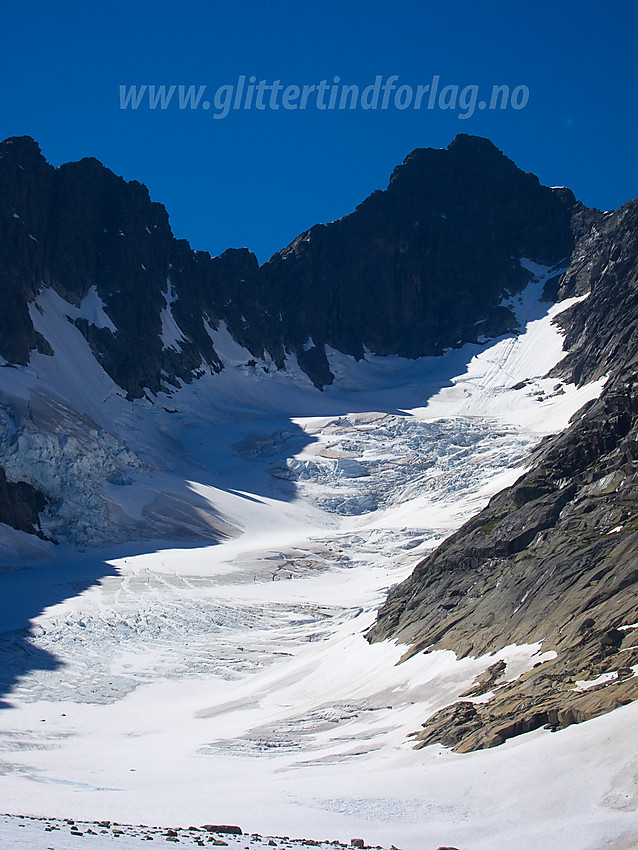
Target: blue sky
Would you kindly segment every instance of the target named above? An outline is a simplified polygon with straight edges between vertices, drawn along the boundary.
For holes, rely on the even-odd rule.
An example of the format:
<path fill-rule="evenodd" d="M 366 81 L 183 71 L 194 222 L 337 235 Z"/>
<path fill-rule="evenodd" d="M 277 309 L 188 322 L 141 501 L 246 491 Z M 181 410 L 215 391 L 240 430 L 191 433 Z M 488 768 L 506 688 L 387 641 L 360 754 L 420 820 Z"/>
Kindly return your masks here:
<path fill-rule="evenodd" d="M 569 186 L 585 204 L 609 210 L 638 195 L 637 119 L 638 65 L 635 58 L 638 6 L 633 0 L 526 2 L 422 2 L 362 0 L 308 4 L 288 2 L 134 2 L 84 3 L 59 1 L 6 4 L 3 10 L 2 86 L 0 90 L 0 136 L 33 135 L 52 164 L 94 155 L 119 175 L 146 183 L 152 198 L 166 205 L 175 235 L 217 255 L 227 247 L 248 246 L 263 261 L 312 224 L 344 216 L 375 189 L 385 187 L 392 169 L 415 147 L 445 147 L 458 132 L 487 136 L 523 169 L 536 173 L 544 184 Z M 526 86 L 530 97 L 524 108 L 483 109 L 461 119 L 462 108 L 398 109 L 391 98 L 388 109 L 318 109 L 311 96 L 306 109 L 241 108 L 215 120 L 214 94 L 221 85 L 235 85 L 241 75 L 287 86 L 331 84 L 367 86 L 396 74 L 398 85 L 427 85 L 438 75 L 440 86 L 479 87 L 479 97 L 488 99 L 493 85 Z M 179 110 L 175 99 L 165 111 L 142 102 L 137 110 L 120 108 L 120 85 L 205 86 L 211 109 Z"/>

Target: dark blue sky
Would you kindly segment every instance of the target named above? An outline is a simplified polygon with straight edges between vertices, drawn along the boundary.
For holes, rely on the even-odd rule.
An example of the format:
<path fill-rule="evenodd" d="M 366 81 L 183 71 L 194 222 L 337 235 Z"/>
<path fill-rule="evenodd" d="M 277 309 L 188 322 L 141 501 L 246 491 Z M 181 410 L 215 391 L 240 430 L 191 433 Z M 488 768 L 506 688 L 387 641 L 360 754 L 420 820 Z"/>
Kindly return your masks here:
<path fill-rule="evenodd" d="M 636 0 L 609 0 L 605 3 L 562 0 L 514 3 L 469 0 L 422 2 L 362 0 L 314 2 L 134 2 L 84 3 L 59 1 L 4 4 L 0 100 L 0 136 L 33 135 L 52 164 L 94 155 L 119 175 L 146 183 L 153 199 L 166 204 L 175 236 L 189 239 L 194 248 L 220 253 L 227 247 L 248 246 L 263 261 L 312 224 L 346 215 L 375 188 L 385 188 L 391 171 L 414 147 L 445 147 L 458 132 L 487 136 L 523 169 L 535 172 L 544 184 L 569 186 L 586 205 L 613 209 L 638 194 L 637 120 L 638 76 L 635 47 L 638 15 Z M 521 109 L 479 109 L 463 120 L 461 108 L 414 108 L 361 109 L 318 109 L 311 96 L 305 110 L 280 108 L 231 110 L 225 119 L 214 119 L 215 107 L 179 110 L 176 96 L 167 109 L 150 109 L 146 98 L 137 109 L 120 110 L 120 85 L 207 86 L 201 104 L 222 85 L 234 85 L 241 75 L 289 87 L 321 83 L 365 86 L 397 74 L 397 85 L 430 85 L 435 74 L 443 86 L 479 86 L 478 98 L 489 100 L 492 85 L 527 86 L 530 101 Z"/>

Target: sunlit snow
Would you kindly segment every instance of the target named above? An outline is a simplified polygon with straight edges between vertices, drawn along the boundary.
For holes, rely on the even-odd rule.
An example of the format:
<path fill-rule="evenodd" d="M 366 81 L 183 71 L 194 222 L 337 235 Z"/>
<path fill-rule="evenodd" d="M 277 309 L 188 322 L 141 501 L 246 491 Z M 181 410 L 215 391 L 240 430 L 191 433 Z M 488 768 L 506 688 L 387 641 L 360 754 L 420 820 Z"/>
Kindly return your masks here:
<path fill-rule="evenodd" d="M 390 587 L 407 577 L 421 558 L 520 474 L 537 439 L 565 427 L 573 412 L 600 393 L 603 381 L 579 389 L 543 376 L 562 356 L 561 338 L 552 320 L 564 307 L 538 303 L 547 269 L 532 268 L 538 278 L 514 305 L 525 333 L 415 361 L 367 356 L 363 362 L 329 351 L 335 383 L 319 394 L 291 359 L 285 372 L 255 359 L 234 341 L 224 324 L 206 327 L 226 368 L 169 394 L 130 403 L 94 360 L 81 333 L 65 319 L 76 310 L 48 289 L 32 313 L 55 356 L 34 354 L 28 367 L 0 369 L 0 448 L 7 471 L 59 494 L 43 525 L 61 541 L 58 546 L 7 529 L 2 539 L 4 607 L 0 651 L 15 680 L 0 712 L 0 808 L 12 813 L 173 825 L 237 822 L 249 833 L 347 841 L 358 835 L 369 843 L 417 850 L 447 845 L 472 850 L 600 849 L 637 826 L 630 766 L 633 755 L 622 732 L 638 720 L 636 705 L 558 733 L 537 730 L 489 751 L 460 756 L 437 746 L 415 751 L 409 736 L 435 711 L 458 698 L 484 669 L 502 658 L 508 681 L 553 656 L 539 644 L 506 647 L 494 656 L 458 659 L 449 651 L 422 653 L 397 664 L 406 648 L 389 642 L 369 646 L 364 637 Z M 46 846 L 36 823 L 1 822 L 6 847 L 77 846 L 57 831 Z M 137 847 L 142 839 L 123 835 L 119 847 Z M 165 344 L 177 345 L 177 331 L 166 329 Z M 88 846 L 103 847 L 105 839 L 83 837 Z M 101 317 L 95 295 L 91 302 L 95 324 Z M 169 528 L 170 540 L 152 536 Z"/>

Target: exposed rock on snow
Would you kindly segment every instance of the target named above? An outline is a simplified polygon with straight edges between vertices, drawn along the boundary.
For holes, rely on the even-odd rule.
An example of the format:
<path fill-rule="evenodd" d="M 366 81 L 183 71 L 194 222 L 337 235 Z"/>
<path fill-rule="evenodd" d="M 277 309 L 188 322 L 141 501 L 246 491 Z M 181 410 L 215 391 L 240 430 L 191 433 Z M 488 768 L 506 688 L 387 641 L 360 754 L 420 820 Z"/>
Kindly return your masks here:
<path fill-rule="evenodd" d="M 633 202 L 607 218 L 603 235 L 596 230 L 583 236 L 588 249 L 587 280 L 593 291 L 590 297 L 561 316 L 574 348 L 555 373 L 569 372 L 583 379 L 611 374 L 601 398 L 590 403 L 569 429 L 546 441 L 535 454 L 533 468 L 417 566 L 409 580 L 392 592 L 369 636 L 370 640 L 392 637 L 412 645 L 409 654 L 423 649 L 450 648 L 464 656 L 494 650 L 521 639 L 542 640 L 545 649 L 557 651 L 557 658 L 513 684 L 497 687 L 490 701 L 478 707 L 470 725 L 462 724 L 462 733 L 443 730 L 457 720 L 455 713 L 432 717 L 418 737 L 425 744 L 453 734 L 457 752 L 496 745 L 509 737 L 546 725 L 557 729 L 615 708 L 638 697 L 638 680 L 628 673 L 638 661 L 636 642 L 618 627 L 636 620 L 638 528 L 635 521 L 638 501 L 638 295 L 638 202 Z M 598 687 L 584 695 L 574 688 L 574 681 L 601 677 Z M 567 274 L 561 286 L 574 286 L 574 276 Z M 626 673 L 611 677 L 604 674 L 621 669 Z M 584 259 L 575 276 L 585 274 Z"/>
<path fill-rule="evenodd" d="M 0 466 L 0 523 L 4 523 L 15 529 L 29 533 L 42 534 L 40 522 L 40 515 L 45 508 L 47 501 L 43 493 L 24 481 L 12 482 L 7 480 L 5 470 Z"/>
<path fill-rule="evenodd" d="M 239 826 L 216 824 L 186 827 L 158 827 L 117 823 L 109 820 L 89 821 L 69 818 L 65 819 L 21 816 L 0 815 L 0 828 L 2 832 L 4 850 L 11 850 L 18 847 L 55 842 L 55 847 L 61 850 L 77 847 L 73 838 L 83 837 L 82 845 L 99 850 L 117 841 L 117 846 L 125 850 L 148 846 L 144 842 L 151 840 L 162 840 L 192 847 L 201 846 L 225 846 L 232 850 L 245 850 L 247 841 L 254 850 L 273 848 L 283 849 L 315 847 L 324 850 L 344 849 L 349 846 L 372 850 L 362 839 L 353 839 L 350 845 L 337 841 L 318 840 L 251 834 L 245 834 Z M 383 850 L 379 846 L 374 850 Z"/>

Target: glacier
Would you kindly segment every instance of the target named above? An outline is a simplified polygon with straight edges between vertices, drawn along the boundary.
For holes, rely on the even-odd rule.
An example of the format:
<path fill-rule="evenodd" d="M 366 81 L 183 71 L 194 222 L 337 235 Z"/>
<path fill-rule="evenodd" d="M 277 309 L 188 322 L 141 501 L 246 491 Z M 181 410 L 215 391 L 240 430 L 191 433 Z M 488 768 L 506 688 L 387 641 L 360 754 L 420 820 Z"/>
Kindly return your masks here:
<path fill-rule="evenodd" d="M 0 792 L 4 809 L 13 813 L 163 824 L 236 822 L 259 834 L 327 837 L 412 849 L 454 843 L 465 850 L 559 848 L 588 849 L 622 836 L 617 817 L 629 788 L 629 753 L 619 731 L 637 720 L 635 704 L 555 735 L 541 729 L 491 750 L 458 757 L 439 745 L 415 752 L 410 736 L 431 713 L 455 700 L 495 661 L 503 660 L 508 681 L 551 657 L 540 644 L 509 646 L 492 656 L 459 658 L 447 650 L 401 658 L 406 648 L 389 642 L 369 646 L 364 637 L 389 589 L 408 575 L 418 560 L 520 475 L 537 440 L 566 426 L 573 413 L 600 393 L 604 379 L 579 388 L 544 376 L 562 356 L 562 339 L 553 319 L 575 299 L 552 306 L 539 301 L 549 269 L 534 267 L 535 280 L 514 303 L 522 333 L 412 361 L 366 354 L 364 362 L 329 351 L 335 382 L 319 394 L 292 360 L 280 371 L 238 346 L 224 327 L 209 330 L 227 367 L 171 391 L 131 402 L 101 369 L 80 332 L 68 320 L 73 306 L 45 288 L 32 308 L 34 323 L 55 354 L 34 354 L 28 367 L 0 368 L 0 460 L 12 477 L 41 487 L 51 497 L 42 530 L 57 543 L 5 529 L 0 540 L 4 600 L 0 650 L 12 678 L 0 716 Z M 7 847 L 18 846 L 18 826 L 6 821 Z M 30 823 L 23 828 L 37 846 L 42 834 Z M 119 846 L 137 846 L 140 840 L 124 836 Z M 564 776 L 573 777 L 573 787 L 565 794 Z"/>

